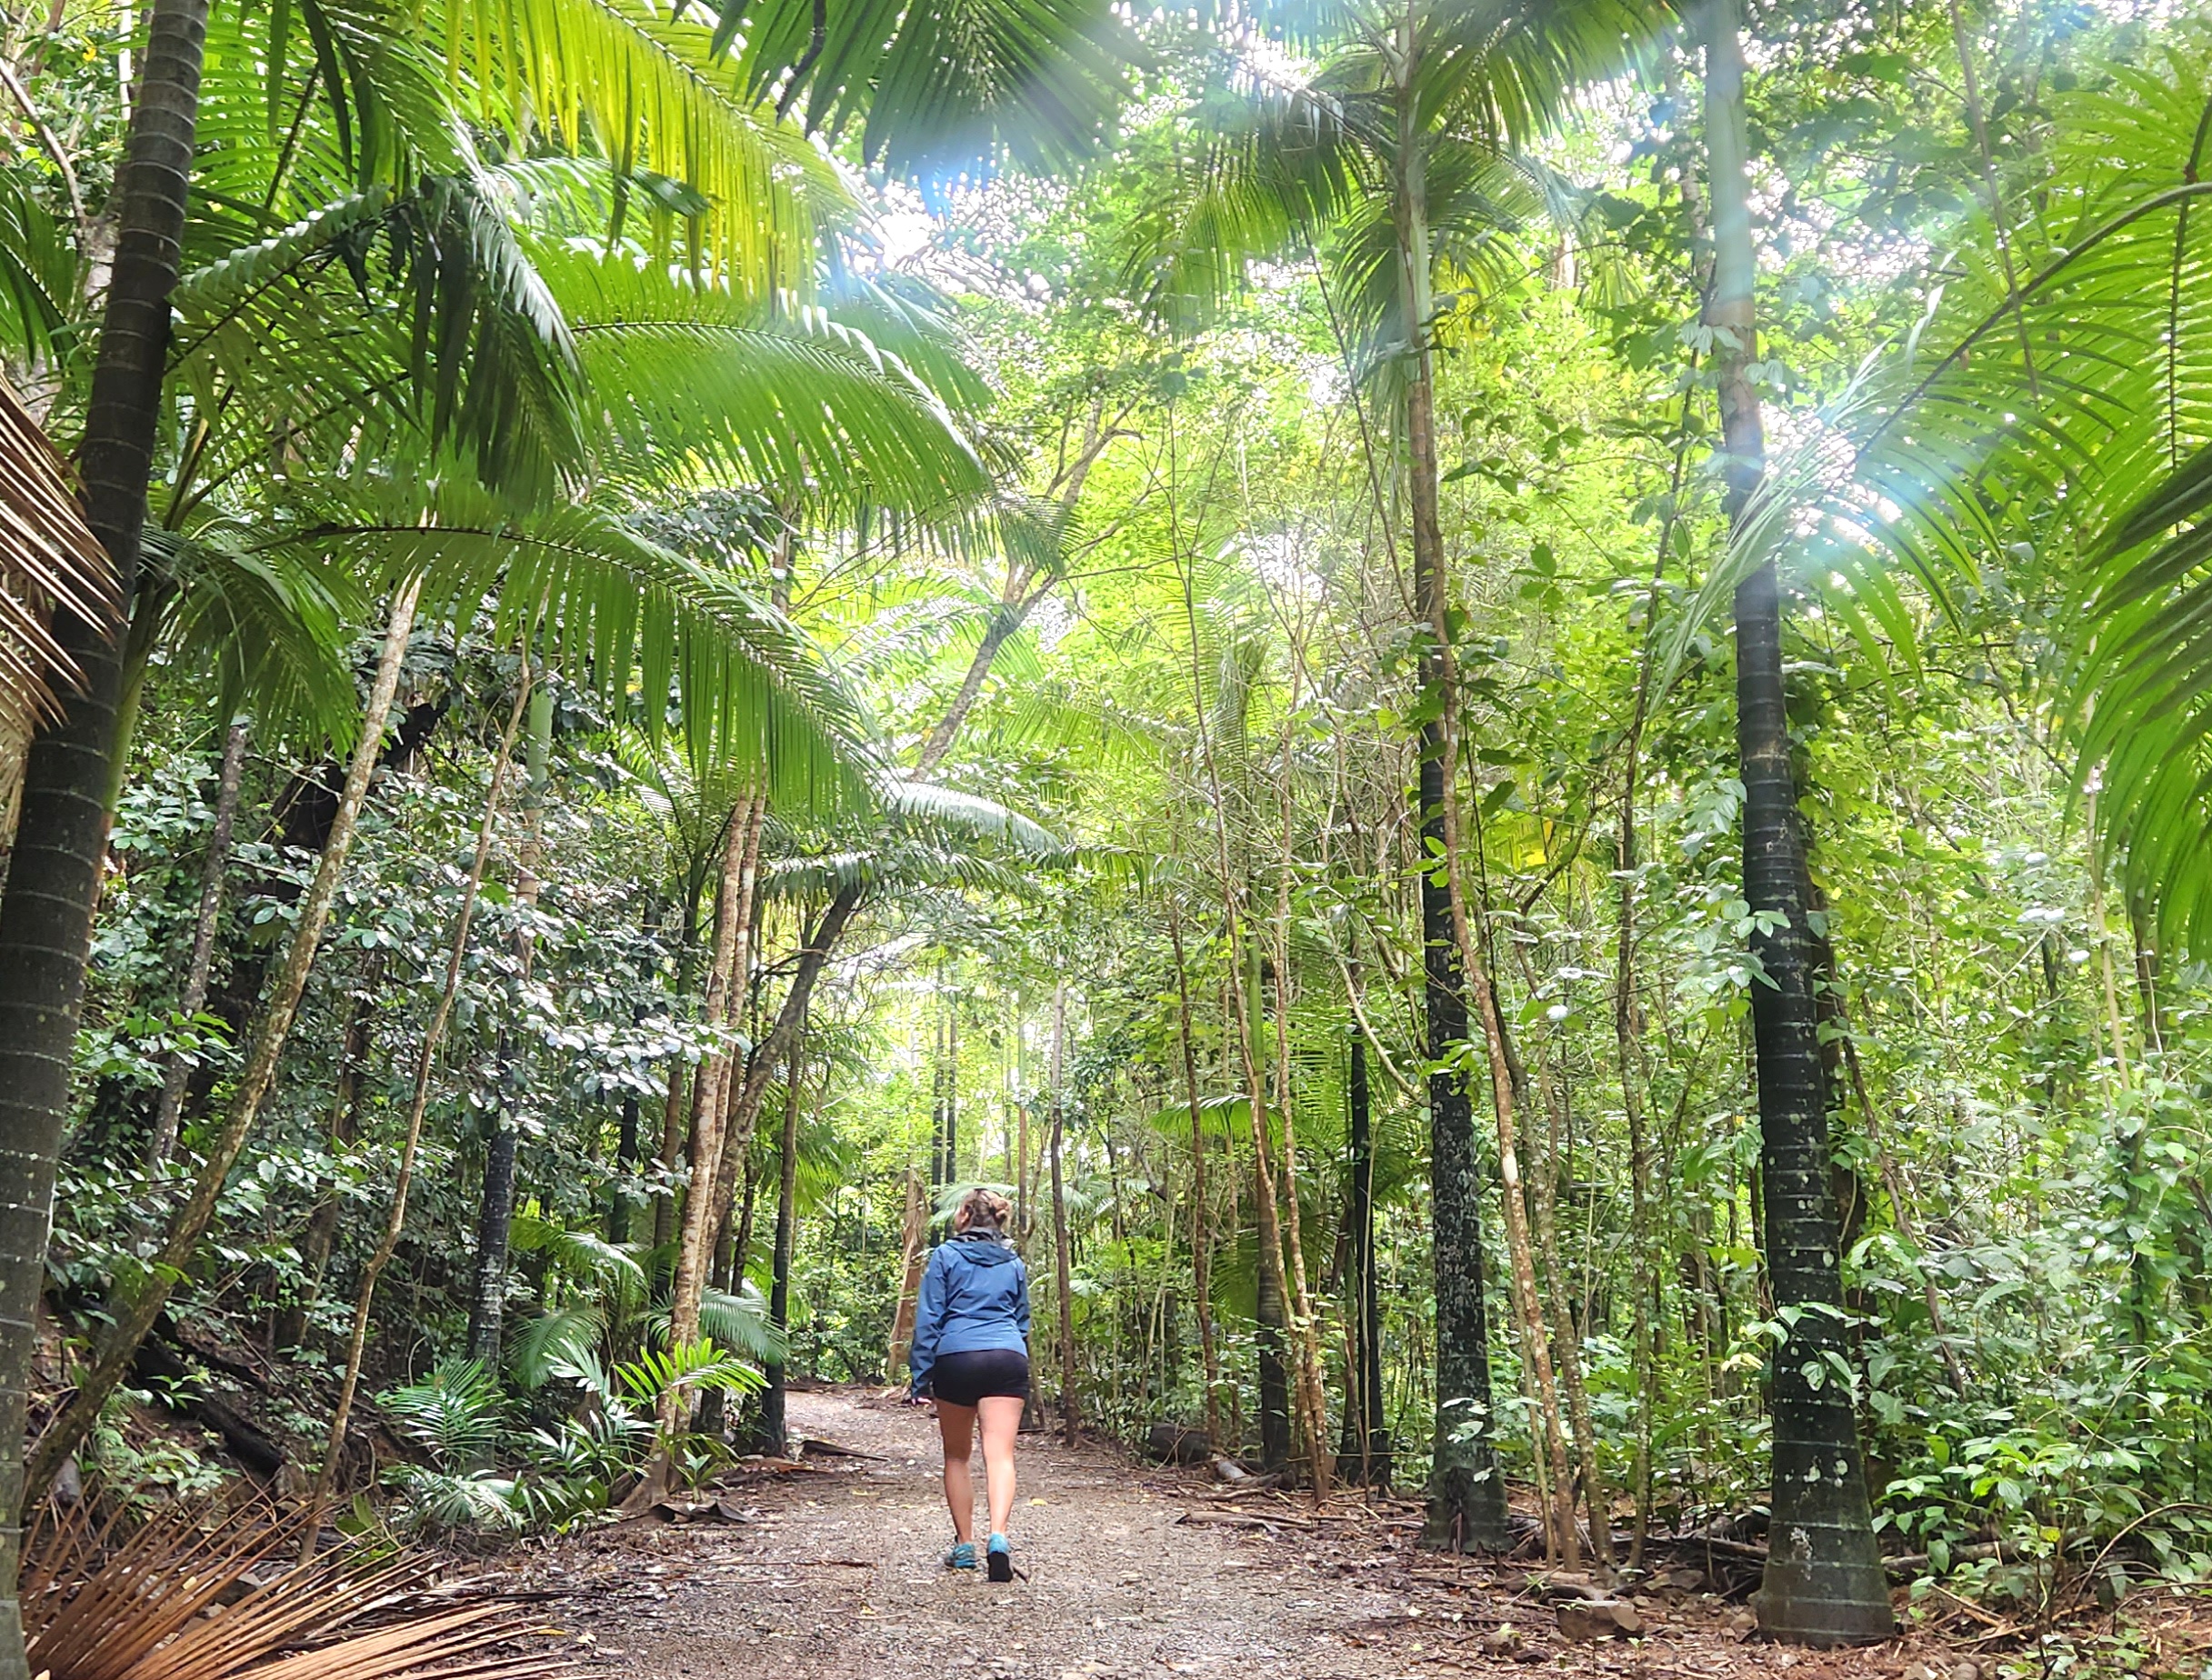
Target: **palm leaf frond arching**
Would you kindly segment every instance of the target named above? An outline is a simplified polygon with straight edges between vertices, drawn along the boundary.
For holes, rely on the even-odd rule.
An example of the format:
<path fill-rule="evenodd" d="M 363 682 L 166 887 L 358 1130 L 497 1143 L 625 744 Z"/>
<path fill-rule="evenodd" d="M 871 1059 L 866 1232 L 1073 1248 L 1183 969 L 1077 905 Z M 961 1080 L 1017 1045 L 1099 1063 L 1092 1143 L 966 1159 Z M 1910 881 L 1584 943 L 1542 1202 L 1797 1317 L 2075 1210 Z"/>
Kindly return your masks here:
<path fill-rule="evenodd" d="M 901 173 L 946 175 L 1007 156 L 1026 167 L 1048 168 L 1081 158 L 1106 138 L 1140 53 L 1134 33 L 1106 0 L 948 0 L 944 4 L 914 6 L 902 0 L 825 0 L 818 32 L 814 0 L 726 0 L 715 39 L 717 47 L 734 47 L 738 71 L 755 95 L 778 94 L 782 104 L 803 114 L 809 126 L 835 133 L 858 124 L 866 158 Z"/>
<path fill-rule="evenodd" d="M 116 579 L 105 550 L 85 524 L 73 494 L 70 470 L 12 388 L 0 379 L 0 726 L 20 731 L 55 710 L 54 681 L 71 685 L 81 675 L 49 628 L 50 615 L 58 607 L 92 625 L 114 625 L 120 606 Z"/>

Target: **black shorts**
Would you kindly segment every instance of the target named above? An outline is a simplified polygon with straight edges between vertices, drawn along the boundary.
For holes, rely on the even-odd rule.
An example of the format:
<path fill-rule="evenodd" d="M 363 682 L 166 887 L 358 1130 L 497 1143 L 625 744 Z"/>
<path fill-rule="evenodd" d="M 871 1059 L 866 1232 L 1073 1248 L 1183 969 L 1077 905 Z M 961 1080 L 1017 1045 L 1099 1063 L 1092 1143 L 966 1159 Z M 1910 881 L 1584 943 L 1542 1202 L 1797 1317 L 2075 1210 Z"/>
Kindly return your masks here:
<path fill-rule="evenodd" d="M 982 1397 L 1027 1398 L 1028 1390 L 1028 1358 L 1025 1352 L 1007 1349 L 989 1349 L 941 1355 L 930 1369 L 930 1392 L 940 1401 L 965 1406 L 975 1406 Z"/>

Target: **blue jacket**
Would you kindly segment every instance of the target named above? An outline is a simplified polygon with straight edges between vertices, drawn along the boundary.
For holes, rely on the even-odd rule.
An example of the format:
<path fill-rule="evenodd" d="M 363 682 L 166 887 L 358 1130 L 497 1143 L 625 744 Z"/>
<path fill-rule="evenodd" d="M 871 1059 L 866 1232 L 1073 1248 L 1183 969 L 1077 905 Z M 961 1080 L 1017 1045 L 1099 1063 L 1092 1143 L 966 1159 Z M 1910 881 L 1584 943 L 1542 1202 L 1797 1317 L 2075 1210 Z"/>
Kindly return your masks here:
<path fill-rule="evenodd" d="M 927 1388 L 931 1368 L 943 1355 L 989 1350 L 1026 1352 L 1030 1311 L 1025 1265 L 1012 1246 L 997 1237 L 979 1233 L 960 1235 L 938 1246 L 930 1257 L 920 1285 L 910 1355 L 913 1391 L 918 1395 Z"/>

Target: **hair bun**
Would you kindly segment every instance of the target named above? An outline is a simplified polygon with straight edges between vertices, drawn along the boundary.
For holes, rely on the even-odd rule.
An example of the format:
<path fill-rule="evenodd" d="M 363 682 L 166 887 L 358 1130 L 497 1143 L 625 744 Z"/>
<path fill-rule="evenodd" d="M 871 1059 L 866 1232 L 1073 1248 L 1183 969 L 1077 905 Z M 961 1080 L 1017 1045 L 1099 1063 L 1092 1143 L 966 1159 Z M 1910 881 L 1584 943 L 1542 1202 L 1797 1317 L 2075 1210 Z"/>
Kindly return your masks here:
<path fill-rule="evenodd" d="M 977 1186 L 966 1194 L 956 1211 L 955 1228 L 958 1231 L 968 1231 L 982 1228 L 1002 1234 L 1012 1214 L 1012 1204 L 1006 1195 L 984 1186 Z"/>

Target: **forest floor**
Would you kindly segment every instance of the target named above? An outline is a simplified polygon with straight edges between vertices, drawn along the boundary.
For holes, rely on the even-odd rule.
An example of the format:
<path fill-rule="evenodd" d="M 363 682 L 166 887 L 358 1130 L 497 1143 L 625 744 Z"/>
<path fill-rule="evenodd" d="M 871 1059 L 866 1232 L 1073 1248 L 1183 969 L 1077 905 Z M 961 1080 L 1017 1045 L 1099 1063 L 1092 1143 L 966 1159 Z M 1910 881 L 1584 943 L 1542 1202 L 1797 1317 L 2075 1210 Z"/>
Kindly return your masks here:
<path fill-rule="evenodd" d="M 1134 1465 L 1117 1451 L 1024 1435 L 1013 1536 L 1020 1578 L 1004 1586 L 941 1567 L 950 1532 L 939 1489 L 936 1425 L 925 1413 L 861 1390 L 792 1394 L 790 1426 L 814 1446 L 792 1466 L 753 1462 L 693 1506 L 601 1529 L 508 1560 L 548 1602 L 549 1619 L 586 1663 L 646 1680 L 730 1680 L 775 1673 L 816 1680 L 1084 1680 L 1194 1675 L 1206 1680 L 1360 1680 L 1556 1673 L 1681 1677 L 1904 1675 L 1963 1680 L 1977 1673 L 1970 1654 L 1921 1640 L 1840 1654 L 1812 1654 L 1752 1641 L 1742 1605 L 1677 1586 L 1637 1599 L 1645 1636 L 1580 1645 L 1563 1637 L 1556 1607 L 1538 1597 L 1527 1566 L 1485 1565 L 1414 1550 L 1416 1518 L 1408 1505 L 1339 1506 L 1317 1518 L 1307 1503 L 1232 1501 L 1200 1472 Z"/>

